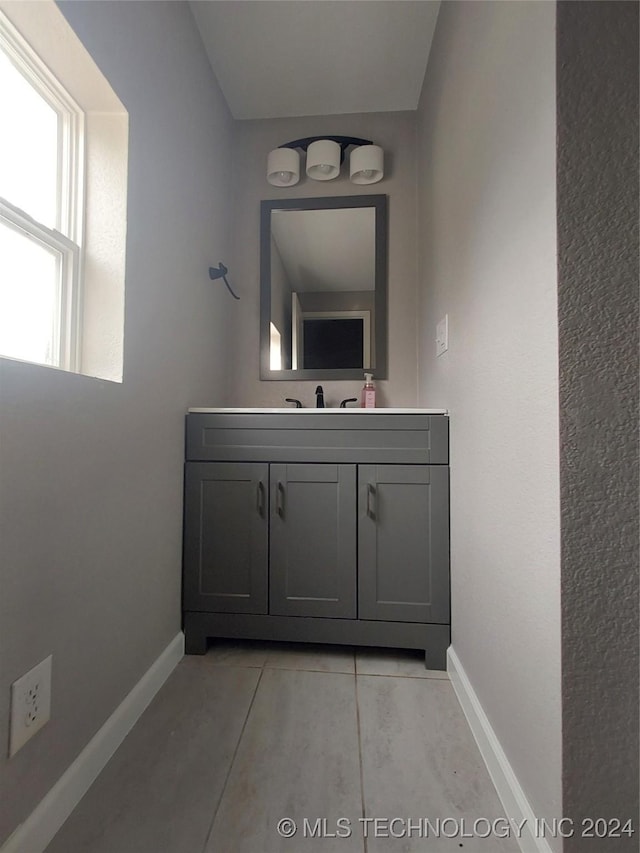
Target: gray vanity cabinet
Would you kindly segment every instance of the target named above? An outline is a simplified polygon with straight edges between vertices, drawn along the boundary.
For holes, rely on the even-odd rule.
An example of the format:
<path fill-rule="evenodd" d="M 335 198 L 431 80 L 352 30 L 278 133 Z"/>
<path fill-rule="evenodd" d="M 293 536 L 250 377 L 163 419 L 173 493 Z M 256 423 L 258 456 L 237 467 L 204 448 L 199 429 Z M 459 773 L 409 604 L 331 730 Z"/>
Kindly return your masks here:
<path fill-rule="evenodd" d="M 428 668 L 444 669 L 450 637 L 449 600 L 448 417 L 423 413 L 302 412 L 282 413 L 229 412 L 191 413 L 187 418 L 184 548 L 184 624 L 186 653 L 205 653 L 208 637 L 280 640 L 424 649 Z"/>
<path fill-rule="evenodd" d="M 235 613 L 264 614 L 268 612 L 268 499 L 269 465 L 262 463 L 235 463 L 187 462 L 185 477 L 184 581 L 183 598 L 185 609 Z"/>
<path fill-rule="evenodd" d="M 359 469 L 359 506 L 358 525 L 359 547 L 359 618 L 406 622 L 449 623 L 449 577 L 442 567 L 448 565 L 449 535 L 448 512 L 448 470 L 447 466 L 361 465 Z"/>
<path fill-rule="evenodd" d="M 269 612 L 274 615 L 349 618 L 356 618 L 356 575 L 357 571 L 356 514 L 356 466 L 323 464 L 275 464 L 271 467 L 271 498 Z"/>

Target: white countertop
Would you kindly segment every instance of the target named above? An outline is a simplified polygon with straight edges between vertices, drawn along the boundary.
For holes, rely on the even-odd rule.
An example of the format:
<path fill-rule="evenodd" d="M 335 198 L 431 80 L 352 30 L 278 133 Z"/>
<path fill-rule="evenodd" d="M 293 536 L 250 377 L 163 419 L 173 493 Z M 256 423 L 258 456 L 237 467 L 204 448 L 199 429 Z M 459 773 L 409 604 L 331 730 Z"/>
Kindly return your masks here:
<path fill-rule="evenodd" d="M 202 408 L 189 408 L 187 413 L 222 413 L 273 414 L 294 413 L 333 414 L 373 415 L 378 414 L 408 414 L 447 415 L 449 410 L 442 408 L 385 408 L 365 409 L 357 407 L 337 408 L 298 408 L 291 406 L 284 408 L 265 408 L 261 407 L 229 408 L 212 407 Z"/>

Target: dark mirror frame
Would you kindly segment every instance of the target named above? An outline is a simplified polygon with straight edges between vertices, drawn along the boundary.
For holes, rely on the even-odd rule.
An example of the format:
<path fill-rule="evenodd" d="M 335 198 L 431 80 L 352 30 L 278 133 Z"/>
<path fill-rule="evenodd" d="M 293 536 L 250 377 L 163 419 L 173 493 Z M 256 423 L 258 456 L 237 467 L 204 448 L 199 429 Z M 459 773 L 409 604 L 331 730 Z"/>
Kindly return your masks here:
<path fill-rule="evenodd" d="M 271 232 L 270 227 L 272 210 L 307 210 L 375 207 L 375 327 L 374 331 L 375 349 L 375 366 L 370 371 L 376 379 L 387 379 L 387 277 L 387 196 L 378 194 L 369 195 L 265 200 L 261 201 L 260 260 L 260 379 L 268 380 L 350 380 L 363 378 L 364 369 L 357 368 L 341 369 L 306 369 L 270 370 L 271 275 Z"/>

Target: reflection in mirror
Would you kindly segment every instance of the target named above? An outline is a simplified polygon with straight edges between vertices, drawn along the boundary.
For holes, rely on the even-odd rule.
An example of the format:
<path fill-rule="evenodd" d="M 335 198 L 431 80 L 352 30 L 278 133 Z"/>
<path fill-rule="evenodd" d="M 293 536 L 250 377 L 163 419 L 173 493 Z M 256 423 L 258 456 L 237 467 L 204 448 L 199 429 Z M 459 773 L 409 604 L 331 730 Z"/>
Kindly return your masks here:
<path fill-rule="evenodd" d="M 280 361 L 284 369 L 369 368 L 371 363 L 371 319 L 374 312 L 375 259 L 375 212 L 373 208 L 347 208 L 340 210 L 273 210 L 271 218 L 271 317 L 280 319 L 281 328 L 288 330 L 286 345 L 282 347 Z"/>
<path fill-rule="evenodd" d="M 386 196 L 360 196 L 263 202 L 262 241 L 261 376 L 274 379 L 361 378 L 364 369 L 372 370 L 381 379 L 386 372 Z"/>

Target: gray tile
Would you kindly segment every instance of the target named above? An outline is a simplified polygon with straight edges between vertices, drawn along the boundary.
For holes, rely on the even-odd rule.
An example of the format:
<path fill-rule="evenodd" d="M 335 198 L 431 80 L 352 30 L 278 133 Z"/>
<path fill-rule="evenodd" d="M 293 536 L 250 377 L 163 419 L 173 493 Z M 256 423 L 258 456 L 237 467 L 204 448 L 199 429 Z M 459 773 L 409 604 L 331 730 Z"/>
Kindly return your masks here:
<path fill-rule="evenodd" d="M 304 819 L 327 818 L 327 828 L 335 830 L 337 818 L 347 817 L 355 823 L 361 815 L 361 793 L 354 677 L 346 674 L 266 668 L 263 673 L 206 849 L 207 853 L 292 853 L 320 850 L 329 853 L 363 853 L 363 840 L 356 834 L 349 838 L 304 837 Z M 294 819 L 300 828 L 293 839 L 279 838 L 276 828 L 279 820 L 286 817 Z"/>
<path fill-rule="evenodd" d="M 390 649 L 382 648 L 361 648 L 356 650 L 356 670 L 358 674 L 414 677 L 419 678 L 431 678 L 448 679 L 447 671 L 431 670 L 425 668 L 424 657 L 424 652 L 419 650 Z"/>
<path fill-rule="evenodd" d="M 354 674 L 355 670 L 354 653 L 353 648 L 336 645 L 323 645 L 299 643 L 276 643 L 269 652 L 265 666 L 273 668 L 296 669 L 325 672 L 337 672 Z"/>
<path fill-rule="evenodd" d="M 270 651 L 274 644 L 269 642 L 257 641 L 219 639 L 211 642 L 206 656 L 212 665 L 220 666 L 245 667 L 254 667 L 261 668 L 265 663 Z"/>
<path fill-rule="evenodd" d="M 201 853 L 260 674 L 258 669 L 214 667 L 206 657 L 187 657 L 180 663 L 76 809 L 47 848 L 48 853 Z"/>
<path fill-rule="evenodd" d="M 362 746 L 363 781 L 366 817 L 399 818 L 406 823 L 393 825 L 396 833 L 405 832 L 404 838 L 368 837 L 368 853 L 393 850 L 442 853 L 460 849 L 461 853 L 517 853 L 519 847 L 514 838 L 503 839 L 494 834 L 485 839 L 478 837 L 485 831 L 483 823 L 475 837 L 426 837 L 423 829 L 414 830 L 410 838 L 407 820 L 452 818 L 457 824 L 446 824 L 446 832 L 462 831 L 464 817 L 467 834 L 475 819 L 493 820 L 503 816 L 504 812 L 450 683 L 444 680 L 363 676 L 357 675 L 357 686 Z"/>

